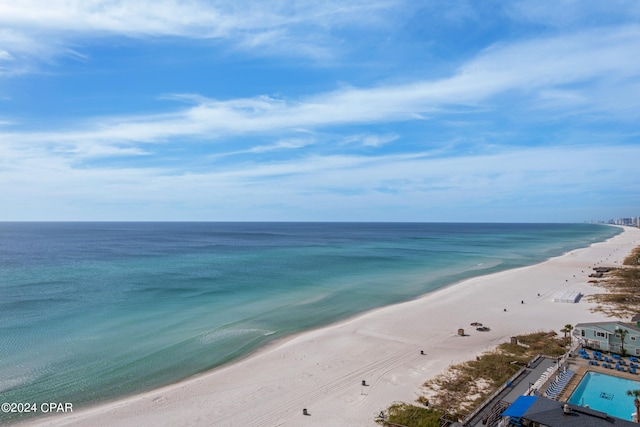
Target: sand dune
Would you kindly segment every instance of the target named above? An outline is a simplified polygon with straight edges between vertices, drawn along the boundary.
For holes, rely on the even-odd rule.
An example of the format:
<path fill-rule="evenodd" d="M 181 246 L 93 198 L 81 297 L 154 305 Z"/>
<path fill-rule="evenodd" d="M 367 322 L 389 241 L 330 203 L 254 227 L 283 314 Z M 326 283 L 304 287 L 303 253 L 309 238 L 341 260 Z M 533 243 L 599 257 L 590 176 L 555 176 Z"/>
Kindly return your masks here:
<path fill-rule="evenodd" d="M 625 232 L 608 241 L 568 253 L 540 264 L 467 280 L 412 301 L 375 310 L 329 327 L 303 333 L 271 345 L 240 361 L 173 385 L 129 398 L 85 409 L 75 408 L 73 414 L 60 414 L 29 422 L 30 425 L 135 426 L 145 425 L 168 426 L 184 425 L 197 426 L 306 426 L 374 425 L 376 415 L 395 401 L 414 402 L 425 381 L 443 371 L 451 364 L 471 359 L 483 351 L 505 341 L 514 334 L 538 330 L 560 330 L 566 324 L 604 319 L 603 315 L 590 312 L 591 305 L 584 298 L 577 304 L 553 303 L 552 297 L 560 290 L 577 290 L 586 295 L 602 292 L 586 282 L 593 266 L 620 264 L 633 248 L 640 245 L 640 229 L 626 228 Z M 492 328 L 487 332 L 479 332 L 469 325 L 476 320 Z M 463 337 L 457 335 L 457 328 L 464 328 L 468 335 Z M 303 407 L 310 415 L 303 415 Z"/>

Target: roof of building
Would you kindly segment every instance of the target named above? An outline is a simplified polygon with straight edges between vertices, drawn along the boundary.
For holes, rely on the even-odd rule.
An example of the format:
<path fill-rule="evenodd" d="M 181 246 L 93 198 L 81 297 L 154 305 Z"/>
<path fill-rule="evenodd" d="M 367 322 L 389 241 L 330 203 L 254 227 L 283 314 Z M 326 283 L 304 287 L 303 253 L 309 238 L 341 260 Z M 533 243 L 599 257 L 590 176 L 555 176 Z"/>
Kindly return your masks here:
<path fill-rule="evenodd" d="M 553 400 L 540 396 L 521 396 L 502 414 L 505 416 L 518 417 L 551 427 L 603 427 L 607 426 L 628 427 L 633 427 L 638 425 L 636 423 L 618 418 L 612 417 L 603 412 L 597 411 L 579 406 L 568 404 L 569 412 L 565 414 L 564 403 Z M 513 406 L 514 410 L 510 412 Z"/>
<path fill-rule="evenodd" d="M 640 321 L 640 313 L 632 317 L 631 321 L 633 322 L 637 322 Z"/>
<path fill-rule="evenodd" d="M 537 396 L 527 396 L 523 395 L 518 397 L 502 414 L 502 416 L 518 417 L 522 417 L 522 416 L 538 398 Z"/>

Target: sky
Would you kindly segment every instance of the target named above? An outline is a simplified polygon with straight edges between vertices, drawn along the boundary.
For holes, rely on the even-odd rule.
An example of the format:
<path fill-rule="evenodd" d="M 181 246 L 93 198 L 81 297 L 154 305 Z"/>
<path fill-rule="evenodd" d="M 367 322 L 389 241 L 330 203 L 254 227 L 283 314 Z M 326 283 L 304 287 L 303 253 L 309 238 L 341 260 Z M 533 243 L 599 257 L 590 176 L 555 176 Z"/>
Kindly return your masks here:
<path fill-rule="evenodd" d="M 383 221 L 454 222 L 579 222 L 640 215 L 640 2 L 633 0 L 450 1 L 446 0 L 210 0 L 0 0 L 0 221 Z"/>

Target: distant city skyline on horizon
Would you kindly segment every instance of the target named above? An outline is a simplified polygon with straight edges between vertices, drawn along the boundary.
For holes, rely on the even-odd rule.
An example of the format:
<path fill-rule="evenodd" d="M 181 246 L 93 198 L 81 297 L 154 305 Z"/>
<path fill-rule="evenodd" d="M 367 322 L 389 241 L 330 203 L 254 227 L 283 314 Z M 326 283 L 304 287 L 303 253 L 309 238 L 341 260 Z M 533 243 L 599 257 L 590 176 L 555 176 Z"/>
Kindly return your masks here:
<path fill-rule="evenodd" d="M 640 2 L 569 1 L 459 2 L 388 0 L 330 0 L 316 4 L 298 0 L 270 2 L 196 0 L 184 3 L 167 0 L 67 2 L 62 0 L 0 1 L 0 199 L 0 221 L 214 221 L 505 222 L 578 223 L 620 218 L 620 212 L 640 213 L 640 129 Z"/>
<path fill-rule="evenodd" d="M 603 223 L 616 225 L 620 225 L 640 227 L 640 215 L 636 216 L 630 217 L 621 217 L 614 219 L 610 219 L 606 221 L 598 221 L 599 223 Z"/>

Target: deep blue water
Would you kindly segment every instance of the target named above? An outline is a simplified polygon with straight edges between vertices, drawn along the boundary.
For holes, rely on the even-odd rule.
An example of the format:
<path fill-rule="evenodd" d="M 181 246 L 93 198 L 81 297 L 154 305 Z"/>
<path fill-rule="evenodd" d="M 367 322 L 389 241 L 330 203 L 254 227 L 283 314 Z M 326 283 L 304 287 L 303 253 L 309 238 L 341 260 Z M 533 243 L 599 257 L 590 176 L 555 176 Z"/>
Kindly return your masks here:
<path fill-rule="evenodd" d="M 278 337 L 329 323 L 374 308 L 409 299 L 469 277 L 532 264 L 619 234 L 619 228 L 587 224 L 436 224 L 382 223 L 0 223 L 0 402 L 73 402 L 76 409 L 85 404 L 130 394 L 174 382 L 237 358 Z"/>

